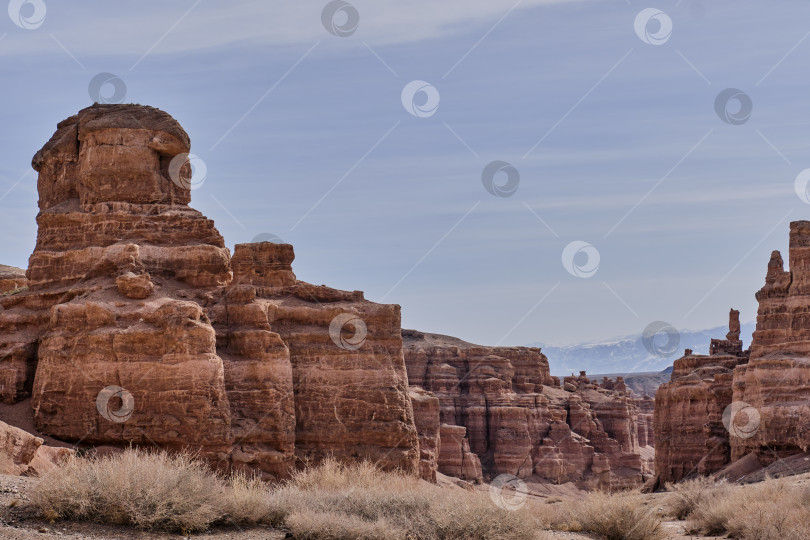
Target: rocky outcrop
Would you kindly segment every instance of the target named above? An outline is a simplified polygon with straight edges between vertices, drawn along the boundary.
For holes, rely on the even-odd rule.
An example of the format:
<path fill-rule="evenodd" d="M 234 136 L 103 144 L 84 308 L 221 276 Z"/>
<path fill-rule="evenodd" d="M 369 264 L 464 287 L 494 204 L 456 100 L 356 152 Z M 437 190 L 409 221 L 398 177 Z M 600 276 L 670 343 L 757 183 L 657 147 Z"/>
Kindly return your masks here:
<path fill-rule="evenodd" d="M 655 397 L 656 471 L 660 479 L 667 481 L 678 480 L 691 474 L 711 473 L 744 457 L 753 455 L 762 467 L 810 449 L 810 384 L 810 222 L 798 221 L 790 224 L 790 268 L 785 270 L 781 254 L 774 250 L 769 261 L 764 286 L 755 294 L 759 304 L 756 327 L 749 352 L 743 352 L 739 336 L 739 313 L 732 309 L 730 316 L 730 330 L 725 340 L 712 340 L 709 356 L 687 355 L 676 361 L 671 382 L 661 387 Z"/>
<path fill-rule="evenodd" d="M 0 265 L 0 294 L 17 291 L 27 286 L 28 282 L 24 270 L 10 266 Z"/>
<path fill-rule="evenodd" d="M 462 426 L 441 424 L 441 445 L 438 463 L 438 470 L 447 475 L 478 483 L 483 482 L 482 465 L 477 455 L 471 452 L 468 439 L 466 435 L 466 428 Z"/>
<path fill-rule="evenodd" d="M 658 478 L 663 482 L 676 481 L 695 474 L 705 475 L 719 470 L 730 461 L 730 444 L 727 431 L 723 423 L 723 413 L 732 401 L 732 383 L 734 368 L 748 361 L 748 351 L 743 351 L 739 335 L 739 312 L 732 309 L 730 313 L 729 332 L 726 340 L 711 339 L 710 355 L 698 355 L 687 349 L 685 356 L 675 360 L 670 382 L 661 386 L 656 393 L 654 418 L 655 468 Z"/>
<path fill-rule="evenodd" d="M 417 387 L 410 387 L 409 392 L 414 414 L 414 418 L 419 440 L 420 458 L 419 468 L 421 479 L 436 483 L 436 474 L 439 468 L 439 464 L 441 445 L 441 427 L 439 417 L 439 400 L 432 394 Z"/>
<path fill-rule="evenodd" d="M 73 455 L 73 451 L 69 449 L 53 447 L 43 445 L 44 440 L 18 428 L 0 421 L 0 474 L 13 475 L 33 476 L 38 477 L 46 474 L 54 468 L 58 466 Z"/>
<path fill-rule="evenodd" d="M 60 439 L 98 445 L 154 445 L 171 450 L 192 446 L 218 466 L 284 475 L 297 463 L 317 461 L 328 454 L 344 460 L 371 459 L 387 469 L 418 470 L 419 449 L 402 350 L 399 306 L 366 302 L 361 292 L 345 292 L 297 281 L 291 267 L 295 255 L 291 245 L 264 243 L 237 245 L 232 256 L 213 222 L 189 206 L 189 137 L 172 117 L 154 108 L 130 105 L 95 105 L 60 123 L 54 136 L 33 158 L 40 192 L 37 245 L 29 260 L 28 291 L 0 298 L 0 400 L 13 403 L 31 394 L 37 430 Z"/>
<path fill-rule="evenodd" d="M 477 475 L 478 461 L 484 478 L 508 474 L 543 482 L 565 483 L 573 482 L 584 487 L 622 488 L 640 484 L 652 471 L 652 448 L 642 451 L 641 440 L 649 441 L 649 402 L 631 397 L 620 380 L 607 380 L 602 386 L 592 383 L 583 372 L 579 377 L 567 377 L 562 389 L 559 379 L 550 375 L 548 360 L 539 349 L 523 347 L 488 347 L 473 345 L 454 338 L 404 329 L 403 336 L 409 383 L 438 398 L 441 429 L 439 472 L 471 479 Z"/>
<path fill-rule="evenodd" d="M 731 430 L 732 461 L 754 452 L 763 465 L 768 465 L 779 459 L 810 450 L 810 221 L 797 221 L 790 224 L 789 254 L 790 268 L 785 272 L 781 255 L 774 251 L 769 262 L 765 285 L 756 295 L 759 304 L 756 329 L 753 335 L 750 360 L 747 365 L 736 368 L 734 373 L 733 400 L 738 404 L 735 408 L 735 424 Z"/>

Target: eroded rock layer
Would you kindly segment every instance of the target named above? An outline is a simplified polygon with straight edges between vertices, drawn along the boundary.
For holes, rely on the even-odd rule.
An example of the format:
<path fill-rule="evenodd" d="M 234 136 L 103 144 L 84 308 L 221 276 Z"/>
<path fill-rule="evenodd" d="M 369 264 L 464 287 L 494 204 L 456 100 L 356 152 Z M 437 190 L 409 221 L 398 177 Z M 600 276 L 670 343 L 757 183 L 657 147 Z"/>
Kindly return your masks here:
<path fill-rule="evenodd" d="M 764 286 L 755 294 L 759 304 L 756 328 L 749 351 L 743 352 L 739 334 L 739 313 L 732 309 L 730 317 L 730 330 L 725 340 L 712 340 L 709 357 L 687 354 L 676 362 L 671 382 L 662 386 L 655 397 L 656 473 L 662 481 L 679 480 L 689 475 L 710 473 L 744 457 L 765 466 L 777 460 L 810 450 L 810 268 L 810 221 L 797 221 L 790 224 L 790 266 L 786 271 L 781 254 L 774 250 L 769 261 Z"/>
<path fill-rule="evenodd" d="M 28 283 L 24 270 L 18 268 L 2 265 L 0 265 L 0 294 L 14 292 L 26 287 Z"/>
<path fill-rule="evenodd" d="M 548 360 L 539 349 L 523 347 L 483 347 L 445 336 L 405 330 L 403 336 L 406 362 L 410 384 L 437 397 L 440 432 L 439 472 L 473 480 L 480 475 L 488 478 L 508 474 L 543 482 L 563 483 L 572 482 L 584 487 L 620 488 L 638 485 L 652 472 L 652 448 L 648 446 L 651 402 L 631 397 L 620 381 L 608 380 L 601 386 L 591 383 L 585 374 L 567 379 L 562 389 L 559 379 L 550 375 Z M 425 414 L 417 416 L 418 423 L 427 423 Z"/>
<path fill-rule="evenodd" d="M 29 260 L 27 290 L 0 298 L 0 400 L 13 403 L 31 394 L 37 430 L 60 439 L 92 444 L 157 446 L 173 449 L 193 447 L 218 465 L 284 475 L 298 462 L 315 461 L 329 454 L 341 459 L 370 459 L 389 469 L 418 470 L 419 449 L 402 350 L 399 306 L 368 303 L 361 292 L 345 292 L 298 281 L 292 270 L 293 246 L 268 243 L 237 245 L 232 258 L 213 222 L 189 206 L 189 136 L 171 116 L 154 108 L 130 105 L 95 105 L 60 123 L 54 136 L 33 158 L 40 193 L 37 245 Z"/>

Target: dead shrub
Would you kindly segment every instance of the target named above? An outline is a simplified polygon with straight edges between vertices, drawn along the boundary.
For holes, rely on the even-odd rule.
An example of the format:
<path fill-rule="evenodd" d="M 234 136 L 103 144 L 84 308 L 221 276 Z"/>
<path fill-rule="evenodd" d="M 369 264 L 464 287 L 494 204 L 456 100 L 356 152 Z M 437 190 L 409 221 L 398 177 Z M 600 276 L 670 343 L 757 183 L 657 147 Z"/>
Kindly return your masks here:
<path fill-rule="evenodd" d="M 328 459 L 319 466 L 297 473 L 288 483 L 273 491 L 273 498 L 278 501 L 285 525 L 297 537 L 308 539 L 346 540 L 360 538 L 376 538 L 386 540 L 422 539 L 427 540 L 466 540 L 470 538 L 485 538 L 491 540 L 529 540 L 535 538 L 538 522 L 527 510 L 510 511 L 495 506 L 487 494 L 460 490 L 451 492 L 404 474 L 382 472 L 370 463 L 344 464 Z"/>
<path fill-rule="evenodd" d="M 95 459 L 72 458 L 41 481 L 33 491 L 32 501 L 47 518 L 92 521 L 110 524 L 128 524 L 139 528 L 186 532 L 206 530 L 212 522 L 221 517 L 225 487 L 219 477 L 211 472 L 204 463 L 188 455 L 180 454 L 174 455 L 130 449 L 124 452 Z"/>
<path fill-rule="evenodd" d="M 282 524 L 284 516 L 281 512 L 269 486 L 257 476 L 249 477 L 243 473 L 239 472 L 234 474 L 229 479 L 227 496 L 223 497 L 222 521 L 234 525 L 269 525 L 276 526 Z"/>
<path fill-rule="evenodd" d="M 716 497 L 729 487 L 725 481 L 716 481 L 707 477 L 699 477 L 674 484 L 669 484 L 666 486 L 669 493 L 666 503 L 672 516 L 680 520 L 686 519 L 694 510 L 702 505 L 711 497 Z"/>
<path fill-rule="evenodd" d="M 715 535 L 728 534 L 732 537 L 744 540 L 810 540 L 810 532 L 807 525 L 810 521 L 810 493 L 807 489 L 792 485 L 788 479 L 769 479 L 761 483 L 742 486 L 726 490 L 718 497 L 709 497 L 689 515 L 688 532 Z"/>
<path fill-rule="evenodd" d="M 636 493 L 616 493 L 595 492 L 587 494 L 583 500 L 573 505 L 567 516 L 568 530 L 595 534 L 607 540 L 657 540 L 664 537 L 661 525 L 661 518 L 654 509 L 645 506 L 643 496 Z"/>

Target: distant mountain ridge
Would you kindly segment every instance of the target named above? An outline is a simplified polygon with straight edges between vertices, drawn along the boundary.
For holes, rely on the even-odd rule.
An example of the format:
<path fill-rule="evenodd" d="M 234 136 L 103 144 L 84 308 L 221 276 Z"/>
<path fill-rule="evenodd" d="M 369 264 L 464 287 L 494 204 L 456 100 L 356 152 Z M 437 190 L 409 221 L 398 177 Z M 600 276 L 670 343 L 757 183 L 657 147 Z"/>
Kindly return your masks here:
<path fill-rule="evenodd" d="M 708 354 L 710 339 L 715 338 L 724 338 L 728 330 L 727 325 L 698 331 L 680 331 L 680 340 L 674 353 L 667 357 L 652 355 L 642 344 L 642 334 L 627 336 L 601 342 L 562 346 L 555 346 L 536 341 L 529 346 L 540 347 L 548 358 L 552 374 L 560 376 L 567 375 L 584 370 L 590 373 L 613 374 L 648 372 L 658 372 L 670 366 L 674 360 L 683 354 L 684 349 L 688 348 L 699 354 Z M 751 335 L 755 328 L 755 321 L 741 324 L 741 338 L 746 348 L 750 345 Z"/>

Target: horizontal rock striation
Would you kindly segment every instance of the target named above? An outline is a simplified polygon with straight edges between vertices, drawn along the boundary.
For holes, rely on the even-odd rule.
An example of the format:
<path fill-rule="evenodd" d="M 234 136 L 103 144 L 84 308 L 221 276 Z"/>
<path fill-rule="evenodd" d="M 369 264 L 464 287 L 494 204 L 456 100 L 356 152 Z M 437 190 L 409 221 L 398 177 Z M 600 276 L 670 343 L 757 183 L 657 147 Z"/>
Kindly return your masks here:
<path fill-rule="evenodd" d="M 490 478 L 503 474 L 556 483 L 574 482 L 584 487 L 622 488 L 638 485 L 652 472 L 652 450 L 649 446 L 650 402 L 631 397 L 620 381 L 607 380 L 602 387 L 591 382 L 584 373 L 577 377 L 566 378 L 565 388 L 561 388 L 559 379 L 550 375 L 548 360 L 539 349 L 523 347 L 483 347 L 445 336 L 403 329 L 405 357 L 410 384 L 436 397 L 439 403 L 440 443 L 439 472 L 473 480 L 479 475 Z"/>
<path fill-rule="evenodd" d="M 33 158 L 40 193 L 37 244 L 29 261 L 27 291 L 0 297 L 0 399 L 10 404 L 31 395 L 37 430 L 63 440 L 102 445 L 139 445 L 175 449 L 193 447 L 218 466 L 285 476 L 293 466 L 332 455 L 342 460 L 371 459 L 385 468 L 417 472 L 420 446 L 408 391 L 401 336 L 399 306 L 368 303 L 361 292 L 345 292 L 297 281 L 291 267 L 295 255 L 291 245 L 264 243 L 237 245 L 232 256 L 212 221 L 190 207 L 189 136 L 171 116 L 155 108 L 130 105 L 95 105 L 60 123 L 54 136 Z"/>

